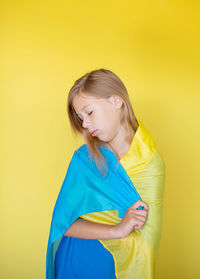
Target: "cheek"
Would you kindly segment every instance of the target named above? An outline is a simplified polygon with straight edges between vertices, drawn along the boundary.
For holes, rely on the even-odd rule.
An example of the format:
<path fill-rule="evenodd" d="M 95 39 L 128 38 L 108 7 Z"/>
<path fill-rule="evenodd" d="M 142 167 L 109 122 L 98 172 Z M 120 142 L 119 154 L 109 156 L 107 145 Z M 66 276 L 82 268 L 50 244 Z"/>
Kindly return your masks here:
<path fill-rule="evenodd" d="M 105 107 L 103 111 L 99 114 L 98 121 L 99 127 L 101 127 L 104 131 L 106 130 L 108 132 L 113 130 L 113 129 L 116 125 L 117 120 L 116 118 L 117 116 L 115 112 L 109 107 Z"/>
<path fill-rule="evenodd" d="M 109 126 L 110 122 L 110 113 L 105 107 L 98 115 L 98 120 L 97 118 L 98 122 L 98 125 L 99 123 L 100 127 L 105 128 L 108 126 Z"/>

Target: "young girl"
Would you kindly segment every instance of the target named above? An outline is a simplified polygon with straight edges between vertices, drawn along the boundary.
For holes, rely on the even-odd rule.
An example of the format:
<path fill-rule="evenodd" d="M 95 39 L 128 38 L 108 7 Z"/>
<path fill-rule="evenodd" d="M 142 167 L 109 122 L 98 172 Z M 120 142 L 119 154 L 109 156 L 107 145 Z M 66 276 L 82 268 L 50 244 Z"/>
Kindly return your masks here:
<path fill-rule="evenodd" d="M 67 107 L 70 123 L 74 132 L 82 135 L 86 143 L 75 151 L 68 167 L 66 175 L 57 199 L 53 212 L 47 251 L 46 272 L 46 278 L 66 279 L 127 279 L 131 278 L 138 279 L 152 279 L 155 275 L 155 260 L 161 234 L 163 195 L 165 176 L 165 167 L 164 162 L 144 124 L 136 119 L 126 88 L 118 76 L 109 70 L 100 69 L 89 72 L 75 82 L 69 93 Z"/>

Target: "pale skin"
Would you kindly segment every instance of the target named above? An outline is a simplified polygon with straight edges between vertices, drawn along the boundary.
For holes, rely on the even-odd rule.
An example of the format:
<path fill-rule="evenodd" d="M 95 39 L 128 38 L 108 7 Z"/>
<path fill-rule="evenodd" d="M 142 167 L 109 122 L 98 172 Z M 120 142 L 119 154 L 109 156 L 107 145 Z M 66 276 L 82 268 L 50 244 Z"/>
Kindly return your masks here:
<path fill-rule="evenodd" d="M 103 98 L 99 99 L 93 96 L 80 93 L 74 97 L 73 106 L 78 116 L 82 121 L 82 126 L 90 132 L 98 129 L 97 133 L 94 136 L 105 142 L 114 152 L 119 160 L 128 152 L 131 142 L 135 133 L 132 129 L 128 135 L 124 128 L 120 123 L 120 119 L 121 107 L 123 103 L 123 99 L 116 95 L 112 95 L 107 99 Z M 131 231 L 142 228 L 145 224 L 148 213 L 148 205 L 145 203 L 139 200 L 128 208 L 120 223 L 116 225 L 101 224 L 85 220 L 81 218 L 77 218 L 71 225 L 64 234 L 65 236 L 69 236 L 77 238 L 90 239 L 106 239 L 123 238 L 130 234 Z M 138 206 L 143 206 L 145 210 L 137 210 Z"/>

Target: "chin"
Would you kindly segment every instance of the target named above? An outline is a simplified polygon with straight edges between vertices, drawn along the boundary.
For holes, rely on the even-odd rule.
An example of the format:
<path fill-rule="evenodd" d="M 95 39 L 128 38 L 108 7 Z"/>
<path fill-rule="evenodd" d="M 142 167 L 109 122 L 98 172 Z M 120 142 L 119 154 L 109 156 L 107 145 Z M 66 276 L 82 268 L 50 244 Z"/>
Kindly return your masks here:
<path fill-rule="evenodd" d="M 104 142 L 106 142 L 105 138 L 103 137 L 101 136 L 103 135 L 96 135 L 96 137 L 100 140 Z"/>
<path fill-rule="evenodd" d="M 105 143 L 105 144 L 109 142 L 109 139 L 106 138 L 101 135 L 99 135 L 95 137 L 98 137 L 98 139 Z"/>

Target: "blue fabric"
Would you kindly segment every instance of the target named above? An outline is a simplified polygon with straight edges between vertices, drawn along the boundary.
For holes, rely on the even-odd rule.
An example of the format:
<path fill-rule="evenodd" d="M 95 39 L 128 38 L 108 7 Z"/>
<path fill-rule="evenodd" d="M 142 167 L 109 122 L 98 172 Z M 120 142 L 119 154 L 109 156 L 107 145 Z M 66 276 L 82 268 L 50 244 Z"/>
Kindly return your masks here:
<path fill-rule="evenodd" d="M 116 279 L 115 272 L 114 260 L 112 255 L 98 240 L 94 239 L 83 239 L 64 236 L 63 237 L 57 250 L 55 260 L 55 279 L 102 279 Z"/>
<path fill-rule="evenodd" d="M 87 213 L 109 210 L 118 210 L 119 216 L 121 219 L 126 212 L 127 208 L 137 201 L 141 199 L 128 175 L 113 152 L 107 146 L 99 146 L 100 150 L 108 162 L 108 171 L 105 177 L 102 176 L 98 169 L 94 160 L 90 156 L 89 148 L 85 143 L 75 151 L 69 164 L 66 175 L 56 201 L 52 217 L 46 256 L 46 279 L 55 279 L 55 255 L 63 236 L 65 232 L 78 217 Z M 138 207 L 138 209 L 143 209 L 143 207 Z"/>

